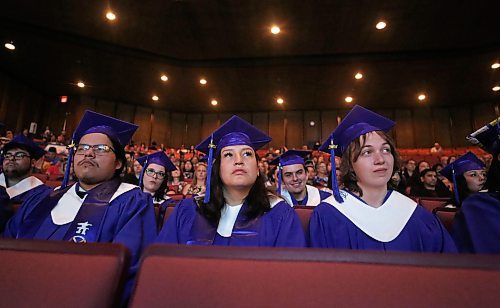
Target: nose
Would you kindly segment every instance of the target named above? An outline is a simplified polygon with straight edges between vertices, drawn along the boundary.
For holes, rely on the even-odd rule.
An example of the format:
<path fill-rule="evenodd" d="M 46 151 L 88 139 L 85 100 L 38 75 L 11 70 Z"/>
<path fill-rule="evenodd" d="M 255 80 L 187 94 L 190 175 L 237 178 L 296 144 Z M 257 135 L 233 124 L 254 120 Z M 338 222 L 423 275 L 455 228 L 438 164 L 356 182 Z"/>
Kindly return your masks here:
<path fill-rule="evenodd" d="M 376 151 L 374 154 L 374 163 L 378 165 L 381 164 L 383 164 L 385 161 L 383 156 L 380 152 Z"/>
<path fill-rule="evenodd" d="M 94 151 L 92 147 L 90 147 L 84 154 L 85 157 L 95 157 L 95 155 Z"/>
<path fill-rule="evenodd" d="M 234 164 L 237 165 L 241 165 L 243 164 L 242 155 L 240 153 L 236 153 L 234 157 Z"/>

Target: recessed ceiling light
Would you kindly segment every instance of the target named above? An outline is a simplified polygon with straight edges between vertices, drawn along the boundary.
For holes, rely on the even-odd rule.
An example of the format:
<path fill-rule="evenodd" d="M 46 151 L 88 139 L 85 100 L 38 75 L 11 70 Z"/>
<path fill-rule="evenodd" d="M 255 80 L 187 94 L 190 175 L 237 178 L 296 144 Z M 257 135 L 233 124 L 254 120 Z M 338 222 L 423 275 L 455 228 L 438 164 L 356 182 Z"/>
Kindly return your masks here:
<path fill-rule="evenodd" d="M 12 41 L 10 42 L 5 43 L 4 47 L 5 45 L 5 49 L 6 48 L 10 50 L 15 50 L 16 47 L 15 46 Z"/>
<path fill-rule="evenodd" d="M 159 99 L 160 98 L 156 95 L 153 95 L 152 98 L 153 101 L 158 101 Z"/>
<path fill-rule="evenodd" d="M 344 98 L 345 102 L 349 103 L 353 101 L 353 97 L 349 96 L 348 96 Z"/>
<path fill-rule="evenodd" d="M 283 104 L 284 103 L 284 99 L 280 97 L 279 96 L 276 100 L 277 103 L 279 104 Z"/>
<path fill-rule="evenodd" d="M 358 80 L 363 78 L 363 74 L 359 72 L 357 73 L 356 73 L 354 77 Z"/>
<path fill-rule="evenodd" d="M 381 30 L 385 28 L 386 28 L 387 25 L 386 22 L 382 21 L 379 21 L 376 25 L 376 29 Z"/>
<path fill-rule="evenodd" d="M 162 75 L 161 78 L 161 80 L 165 82 L 168 81 L 168 77 L 166 75 Z"/>
<path fill-rule="evenodd" d="M 199 83 L 203 85 L 206 85 L 207 84 L 207 80 L 203 78 L 199 80 Z"/>
<path fill-rule="evenodd" d="M 418 96 L 418 100 L 423 101 L 426 99 L 426 95 L 424 94 L 419 94 Z"/>
<path fill-rule="evenodd" d="M 218 101 L 214 99 L 211 100 L 211 105 L 215 106 L 218 105 Z"/>
<path fill-rule="evenodd" d="M 85 87 L 85 83 L 81 81 L 79 81 L 78 83 L 77 81 L 77 86 L 81 88 L 84 88 Z"/>
<path fill-rule="evenodd" d="M 114 21 L 116 19 L 116 15 L 111 11 L 108 11 L 106 14 L 106 18 L 111 21 Z"/>
<path fill-rule="evenodd" d="M 492 64 L 491 67 L 492 69 L 496 69 L 500 68 L 500 63 L 498 62 L 496 62 Z"/>
<path fill-rule="evenodd" d="M 270 32 L 271 30 L 271 33 L 275 35 L 280 33 L 281 31 L 281 30 L 278 26 L 274 25 L 276 26 L 272 26 Z"/>
<path fill-rule="evenodd" d="M 496 85 L 498 86 L 495 86 L 491 89 L 496 92 L 499 91 L 500 91 L 500 86 Z"/>
<path fill-rule="evenodd" d="M 313 127 L 315 126 L 315 122 L 314 121 L 310 121 L 309 124 L 312 128 Z"/>

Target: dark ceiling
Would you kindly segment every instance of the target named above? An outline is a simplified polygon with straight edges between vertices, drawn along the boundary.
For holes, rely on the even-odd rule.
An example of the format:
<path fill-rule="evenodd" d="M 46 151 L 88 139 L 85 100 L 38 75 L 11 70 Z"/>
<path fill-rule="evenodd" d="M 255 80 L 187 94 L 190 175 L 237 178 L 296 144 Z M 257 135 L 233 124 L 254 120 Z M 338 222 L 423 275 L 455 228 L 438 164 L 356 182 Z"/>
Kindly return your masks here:
<path fill-rule="evenodd" d="M 3 41 L 0 55 L 0 71 L 49 95 L 85 95 L 120 102 L 154 106 L 180 112 L 238 111 L 335 109 L 348 107 L 343 97 L 351 94 L 355 102 L 371 108 L 402 108 L 418 106 L 417 94 L 424 91 L 428 97 L 426 104 L 433 106 L 458 106 L 498 100 L 500 96 L 491 89 L 500 82 L 500 69 L 492 70 L 491 64 L 500 59 L 500 1 L 372 0 L 313 1 L 293 0 L 274 1 L 254 0 L 215 1 L 203 0 L 152 1 L 122 0 L 118 1 L 76 0 L 27 1 L 2 0 L 0 6 L 0 37 Z M 278 24 L 283 31 L 276 36 L 269 33 L 270 24 Z M 105 16 L 108 5 L 118 16 L 112 23 Z M 380 18 L 389 24 L 385 30 L 376 30 L 375 25 Z M 3 44 L 11 39 L 16 45 L 16 51 L 8 51 Z M 279 95 L 285 99 L 285 104 L 279 107 L 274 101 Z M 79 80 L 84 80 L 88 87 L 81 89 L 74 85 Z M 358 70 L 365 76 L 360 81 L 353 78 Z M 162 82 L 159 76 L 166 72 L 170 81 Z M 199 84 L 200 76 L 208 80 L 206 87 Z M 210 104 L 213 97 L 220 103 L 215 109 Z M 153 93 L 161 97 L 157 103 L 151 100 Z"/>

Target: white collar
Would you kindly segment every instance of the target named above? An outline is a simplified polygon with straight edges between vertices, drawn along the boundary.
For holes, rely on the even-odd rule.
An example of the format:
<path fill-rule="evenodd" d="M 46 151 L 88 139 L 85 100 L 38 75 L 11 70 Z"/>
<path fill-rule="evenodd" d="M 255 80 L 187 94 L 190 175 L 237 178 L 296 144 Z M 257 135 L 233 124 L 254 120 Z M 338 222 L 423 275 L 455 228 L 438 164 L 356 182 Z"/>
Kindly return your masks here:
<path fill-rule="evenodd" d="M 221 212 L 221 216 L 218 224 L 217 233 L 224 237 L 230 237 L 235 223 L 240 210 L 243 204 L 232 206 L 225 204 Z"/>
<path fill-rule="evenodd" d="M 321 204 L 321 197 L 318 189 L 315 187 L 306 184 L 307 202 L 306 206 L 317 206 L 320 202 Z M 291 206 L 293 207 L 294 205 L 292 201 L 291 195 L 286 189 L 282 189 L 281 195 L 286 202 Z"/>
<path fill-rule="evenodd" d="M 10 198 L 16 197 L 17 196 L 34 188 L 44 184 L 42 181 L 37 178 L 33 176 L 30 176 L 22 180 L 15 185 L 10 187 L 5 187 L 7 186 L 5 175 L 6 174 L 2 173 L 0 175 L 0 186 L 2 186 L 6 188 L 6 191 Z"/>
<path fill-rule="evenodd" d="M 81 200 L 76 193 L 76 184 L 73 184 L 71 188 L 64 194 L 58 202 L 56 206 L 51 210 L 51 214 L 52 220 L 55 224 L 59 225 L 63 225 L 69 223 L 73 221 L 77 215 L 87 195 Z M 110 202 L 117 198 L 119 196 L 128 191 L 139 186 L 126 183 L 121 183 L 119 187 L 110 200 Z"/>
<path fill-rule="evenodd" d="M 417 206 L 416 202 L 394 190 L 387 200 L 380 207 L 375 208 L 368 205 L 345 191 L 340 191 L 344 199 L 344 203 L 338 203 L 332 195 L 323 201 L 333 206 L 338 210 L 360 229 L 369 236 L 381 242 L 389 242 L 393 240 L 400 234 L 415 210 Z"/>

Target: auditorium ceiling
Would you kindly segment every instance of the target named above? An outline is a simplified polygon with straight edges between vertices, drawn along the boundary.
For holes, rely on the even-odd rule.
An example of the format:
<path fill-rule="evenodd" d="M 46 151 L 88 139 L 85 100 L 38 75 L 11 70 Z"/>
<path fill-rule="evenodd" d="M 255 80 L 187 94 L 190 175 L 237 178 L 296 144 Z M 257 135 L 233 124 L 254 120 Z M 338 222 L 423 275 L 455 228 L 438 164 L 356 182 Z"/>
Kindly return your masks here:
<path fill-rule="evenodd" d="M 0 7 L 0 72 L 54 98 L 65 95 L 70 97 L 88 96 L 106 100 L 149 106 L 183 112 L 297 110 L 316 110 L 346 108 L 355 103 L 372 108 L 417 108 L 421 106 L 457 107 L 486 102 L 499 102 L 500 91 L 492 91 L 493 87 L 500 84 L 500 69 L 493 69 L 491 65 L 500 60 L 500 1 L 477 1 L 394 0 L 390 1 L 352 0 L 330 1 L 276 0 L 175 0 L 70 1 L 66 0 L 36 1 L 2 0 Z M 109 9 L 117 18 L 112 22 L 105 17 Z M 280 33 L 274 35 L 269 31 L 274 24 L 280 28 Z M 380 21 L 386 22 L 386 28 L 378 30 L 375 25 Z M 16 50 L 5 49 L 4 44 L 12 41 Z M 416 99 L 421 93 L 427 97 L 422 101 Z M 359 72 L 364 76 L 360 80 L 353 77 Z M 86 83 L 82 89 L 76 85 L 79 81 Z M 169 78 L 166 82 L 159 78 L 164 74 Z M 285 102 L 280 105 L 275 102 L 280 97 Z M 353 97 L 350 103 L 344 101 L 347 96 Z M 210 105 L 213 99 L 217 100 L 218 106 Z M 204 85 L 200 84 L 202 77 L 208 82 Z M 156 94 L 158 101 L 151 100 Z"/>

